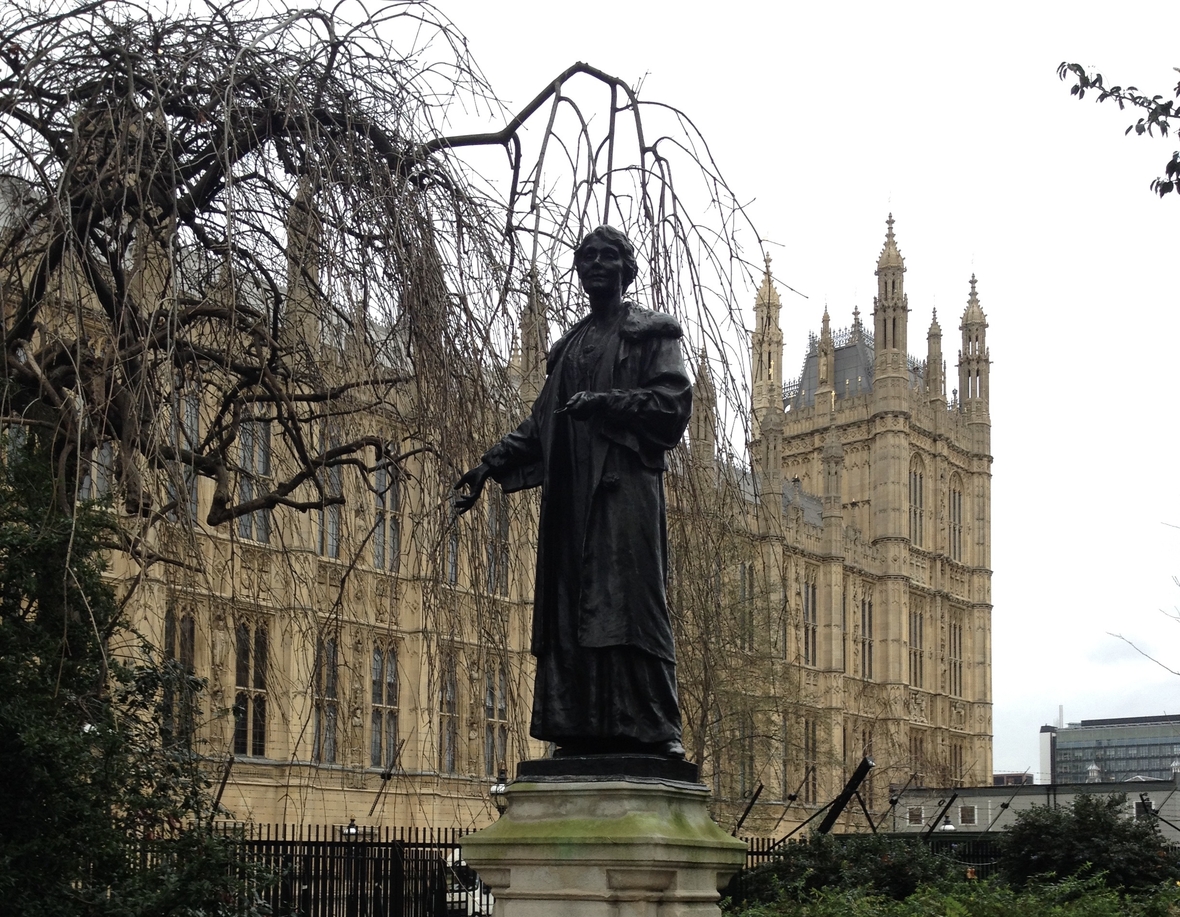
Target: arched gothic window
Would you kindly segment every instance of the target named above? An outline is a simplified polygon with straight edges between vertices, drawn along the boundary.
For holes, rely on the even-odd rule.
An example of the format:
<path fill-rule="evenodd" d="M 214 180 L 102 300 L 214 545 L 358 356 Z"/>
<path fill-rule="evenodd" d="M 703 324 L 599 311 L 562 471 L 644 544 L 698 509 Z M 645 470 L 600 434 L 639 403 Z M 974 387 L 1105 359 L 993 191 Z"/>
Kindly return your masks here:
<path fill-rule="evenodd" d="M 909 535 L 911 543 L 916 547 L 922 547 L 924 543 L 924 466 L 920 458 L 916 456 L 912 459 L 910 466 L 909 485 Z"/>
<path fill-rule="evenodd" d="M 949 522 L 948 540 L 949 553 L 952 560 L 961 562 L 963 558 L 963 484 L 959 474 L 954 474 L 951 479 L 949 494 L 948 516 Z"/>

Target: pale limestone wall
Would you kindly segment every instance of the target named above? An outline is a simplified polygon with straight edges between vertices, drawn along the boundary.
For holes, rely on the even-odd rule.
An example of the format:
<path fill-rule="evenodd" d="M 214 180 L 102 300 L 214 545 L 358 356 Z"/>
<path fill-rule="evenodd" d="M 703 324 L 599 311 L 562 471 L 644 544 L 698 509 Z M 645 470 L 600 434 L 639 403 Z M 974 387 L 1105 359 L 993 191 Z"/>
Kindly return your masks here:
<path fill-rule="evenodd" d="M 878 762 L 864 795 L 873 809 L 884 810 L 890 783 L 903 784 L 917 766 L 927 783 L 985 783 L 991 774 L 990 600 L 990 425 L 985 402 L 947 406 L 907 382 L 882 376 L 880 390 L 781 410 L 782 334 L 777 329 L 777 295 L 768 279 L 759 295 L 760 320 L 752 349 L 765 374 L 753 380 L 755 432 L 753 471 L 772 495 L 798 477 L 804 493 L 824 495 L 824 445 L 833 430 L 841 445 L 838 509 L 813 526 L 797 511 L 777 512 L 773 496 L 755 505 L 727 483 L 711 457 L 694 454 L 710 471 L 682 495 L 687 478 L 668 477 L 672 526 L 708 536 L 710 549 L 688 552 L 679 575 L 683 588 L 721 574 L 716 605 L 704 605 L 700 590 L 684 598 L 680 672 L 690 753 L 699 760 L 720 823 L 731 828 L 758 782 L 765 787 L 742 832 L 782 834 L 835 795 L 865 752 Z M 403 498 L 400 573 L 377 572 L 358 542 L 366 528 L 370 494 L 351 491 L 343 515 L 345 549 L 339 562 L 317 555 L 317 513 L 276 512 L 269 546 L 239 539 L 233 526 L 160 536 L 192 569 L 155 566 L 131 608 L 140 629 L 161 646 L 166 609 L 195 616 L 194 672 L 209 681 L 197 746 L 216 775 L 232 748 L 236 623 L 266 621 L 270 630 L 266 755 L 236 760 L 223 800 L 228 817 L 257 822 L 477 826 L 492 820 L 484 755 L 484 675 L 491 650 L 498 650 L 510 669 L 509 762 L 545 751 L 527 736 L 533 665 L 528 649 L 536 518 L 536 495 L 510 496 L 512 573 L 508 597 L 488 595 L 482 572 L 487 535 L 480 511 L 461 521 L 456 583 L 448 583 L 448 526 L 439 468 L 415 459 Z M 371 736 L 370 655 L 374 644 L 398 647 L 400 765 L 388 781 L 368 762 Z M 336 764 L 312 764 L 313 676 L 316 636 L 336 633 L 341 657 Z M 456 774 L 440 773 L 440 658 L 454 652 L 458 676 Z M 925 467 L 922 545 L 909 539 L 908 471 L 916 455 Z M 948 487 L 956 474 L 964 485 L 963 557 L 950 558 Z M 756 570 L 748 636 L 735 616 L 742 564 Z M 922 685 L 911 686 L 910 610 L 923 612 Z M 804 658 L 803 592 L 815 582 L 815 655 Z M 696 718 L 693 703 L 707 662 L 717 706 Z M 961 628 L 961 690 L 951 691 L 951 624 Z M 868 677 L 860 604 L 873 602 L 872 674 Z M 116 558 L 112 576 L 125 580 L 138 572 L 125 558 Z M 921 762 L 910 759 L 915 736 L 924 742 Z M 816 777 L 789 805 L 810 766 Z M 212 485 L 202 480 L 201 503 L 207 507 Z M 846 826 L 863 825 L 863 816 L 849 811 Z M 895 359 L 883 367 L 898 372 L 905 362 Z"/>
<path fill-rule="evenodd" d="M 835 518 L 825 509 L 825 524 L 840 528 L 828 540 L 822 527 L 806 524 L 792 507 L 775 523 L 761 523 L 779 542 L 781 584 L 767 587 L 785 595 L 791 621 L 786 658 L 799 671 L 797 696 L 765 697 L 760 705 L 779 721 L 762 730 L 768 735 L 785 730 L 785 742 L 765 741 L 764 783 L 798 784 L 809 759 L 818 765 L 819 805 L 834 796 L 863 753 L 870 750 L 878 766 L 870 779 L 872 806 L 886 805 L 888 783 L 903 784 L 915 770 L 926 785 L 987 783 L 991 776 L 990 418 L 987 411 L 985 374 L 982 399 L 947 403 L 945 396 L 909 381 L 903 351 L 878 353 L 874 391 L 841 398 L 819 390 L 811 407 L 794 398 L 782 414 L 781 479 L 788 488 L 796 477 L 804 493 L 824 494 L 824 442 L 834 433 L 840 444 L 840 512 Z M 813 807 L 785 807 L 779 790 L 767 805 L 765 791 L 744 829 L 753 834 L 801 820 Z M 818 571 L 819 659 L 806 660 L 801 588 L 809 569 Z M 767 350 L 778 324 L 769 273 L 758 296 L 754 354 Z M 873 601 L 872 677 L 866 677 L 860 603 L 865 596 Z M 922 472 L 921 540 L 911 536 L 910 468 Z M 960 551 L 952 549 L 951 484 L 962 493 Z M 790 735 L 811 719 L 820 722 L 818 754 Z M 764 475 L 765 445 L 754 441 L 755 475 Z M 766 428 L 775 406 L 754 400 Z M 922 616 L 921 643 L 911 632 L 913 612 Z M 860 812 L 844 817 L 849 829 L 864 824 Z M 902 324 L 896 338 L 905 342 L 904 312 L 894 309 Z M 725 799 L 731 811 L 741 811 L 741 799 Z M 895 302 L 905 302 L 899 279 Z"/>
<path fill-rule="evenodd" d="M 216 782 L 234 748 L 234 702 L 238 693 L 236 627 L 241 623 L 267 627 L 265 754 L 237 754 L 222 800 L 226 818 L 263 823 L 346 824 L 350 817 L 363 824 L 476 827 L 494 818 L 487 791 L 494 780 L 485 757 L 485 673 L 502 660 L 507 670 L 507 768 L 520 758 L 537 757 L 545 750 L 527 735 L 533 671 L 529 647 L 536 499 L 528 495 L 509 496 L 510 570 L 508 595 L 487 593 L 483 511 L 460 521 L 455 583 L 449 583 L 446 558 L 450 520 L 445 495 L 429 484 L 443 476 L 421 460 L 411 465 L 402 495 L 400 568 L 397 574 L 373 567 L 372 547 L 363 543 L 372 526 L 373 496 L 347 480 L 340 555 L 336 560 L 318 554 L 319 514 L 277 509 L 272 514 L 269 544 L 241 538 L 234 523 L 211 531 L 198 517 L 191 529 L 177 524 L 157 529 L 155 544 L 183 564 L 155 564 L 146 575 L 124 555 L 113 556 L 110 577 L 118 585 L 137 583 L 128 609 L 132 625 L 165 654 L 165 617 L 193 619 L 192 672 L 206 681 L 193 742 Z M 370 762 L 372 734 L 372 654 L 374 647 L 397 649 L 399 758 L 389 780 Z M 316 705 L 313 689 L 317 638 L 335 637 L 338 655 L 335 762 L 313 763 Z M 456 659 L 455 769 L 452 774 L 440 765 L 440 660 L 447 653 Z M 212 484 L 199 481 L 201 511 L 208 507 Z M 181 652 L 174 636 L 171 656 Z"/>

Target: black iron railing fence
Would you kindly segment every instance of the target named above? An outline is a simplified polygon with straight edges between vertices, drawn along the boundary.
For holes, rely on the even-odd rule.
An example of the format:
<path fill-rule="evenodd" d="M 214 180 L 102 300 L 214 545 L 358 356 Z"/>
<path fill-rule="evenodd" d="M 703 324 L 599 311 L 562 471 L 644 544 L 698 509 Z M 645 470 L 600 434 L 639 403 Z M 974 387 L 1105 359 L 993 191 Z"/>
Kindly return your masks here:
<path fill-rule="evenodd" d="M 234 860 L 251 896 L 262 899 L 275 917 L 491 917 L 495 898 L 462 859 L 462 839 L 470 831 L 450 828 L 372 828 L 353 825 L 315 826 L 220 824 L 214 829 L 233 843 L 236 853 Z M 984 879 L 993 872 L 998 858 L 997 837 L 991 834 L 960 832 L 918 836 L 911 834 L 889 835 L 907 842 L 926 844 L 932 852 L 961 868 L 964 875 Z M 784 855 L 797 842 L 747 837 L 747 864 L 727 891 L 740 894 L 745 873 Z M 153 859 L 172 855 L 168 840 L 155 840 L 144 847 L 143 857 Z"/>
<path fill-rule="evenodd" d="M 493 896 L 462 859 L 461 839 L 466 832 L 459 829 L 403 828 L 366 828 L 355 826 L 226 825 L 218 828 L 239 847 L 241 872 L 257 884 L 252 892 L 262 898 L 276 917 L 475 917 L 492 914 Z"/>
<path fill-rule="evenodd" d="M 928 835 L 922 835 L 911 832 L 885 833 L 879 835 L 909 843 L 923 844 L 935 855 L 962 868 L 964 877 L 984 879 L 995 872 L 999 856 L 1000 835 L 984 832 L 938 832 Z M 769 838 L 746 838 L 748 846 L 746 868 L 750 870 L 783 856 L 789 845 L 797 843 L 804 844 L 808 842 L 806 838 L 784 842 Z M 861 837 L 864 835 L 829 835 L 835 839 Z"/>

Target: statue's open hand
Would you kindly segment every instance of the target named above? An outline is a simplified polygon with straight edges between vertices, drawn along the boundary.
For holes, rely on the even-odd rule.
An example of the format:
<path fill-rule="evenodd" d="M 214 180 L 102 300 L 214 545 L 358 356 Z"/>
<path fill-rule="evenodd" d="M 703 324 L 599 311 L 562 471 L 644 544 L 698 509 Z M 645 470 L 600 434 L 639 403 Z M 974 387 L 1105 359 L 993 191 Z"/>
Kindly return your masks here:
<path fill-rule="evenodd" d="M 456 516 L 462 515 L 473 507 L 480 497 L 491 470 L 484 462 L 467 472 L 455 483 L 452 504 Z M 461 493 L 465 488 L 468 493 Z"/>
<path fill-rule="evenodd" d="M 577 420 L 584 420 L 604 411 L 608 402 L 607 393 L 582 391 L 574 394 L 558 412 L 565 414 Z"/>

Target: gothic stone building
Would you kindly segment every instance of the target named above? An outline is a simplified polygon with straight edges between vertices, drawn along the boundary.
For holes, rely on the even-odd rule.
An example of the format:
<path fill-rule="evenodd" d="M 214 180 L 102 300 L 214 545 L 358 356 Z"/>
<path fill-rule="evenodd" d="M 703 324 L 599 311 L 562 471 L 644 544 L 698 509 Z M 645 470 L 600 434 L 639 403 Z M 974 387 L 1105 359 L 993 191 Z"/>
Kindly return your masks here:
<path fill-rule="evenodd" d="M 873 327 L 832 332 L 827 319 L 809 346 L 800 379 L 784 386 L 780 301 L 768 269 L 755 301 L 749 454 L 730 456 L 718 448 L 716 399 L 706 360 L 700 363 L 689 443 L 674 456 L 668 478 L 672 584 L 686 744 L 714 791 L 715 814 L 728 829 L 759 791 L 743 832 L 780 835 L 835 795 L 864 754 L 878 765 L 863 795 L 870 810 L 883 811 L 891 784 L 981 784 L 990 779 L 990 479 L 987 326 L 972 285 L 961 328 L 957 395 L 947 399 L 940 327 L 932 323 L 924 363 L 909 357 L 904 265 L 890 222 L 879 264 Z M 162 652 L 208 683 L 199 714 L 174 699 L 178 731 L 188 732 L 217 779 L 228 768 L 222 815 L 238 821 L 476 827 L 495 818 L 487 792 L 500 768 L 545 752 L 527 733 L 533 666 L 527 651 L 537 494 L 504 495 L 491 486 L 480 509 L 453 523 L 445 510 L 451 467 L 425 452 L 382 481 L 326 481 L 346 503 L 308 514 L 278 508 L 212 531 L 202 524 L 212 483 L 178 478 L 190 524 L 162 528 L 161 547 L 188 564 L 154 566 L 139 584 L 132 610 L 138 627 Z M 542 383 L 548 325 L 535 304 L 526 310 L 512 367 L 521 396 L 488 426 L 505 430 Z M 274 460 L 266 428 L 244 425 L 239 462 L 264 480 Z M 179 436 L 199 437 L 206 406 L 182 396 L 167 429 Z M 110 485 L 100 449 L 86 485 L 96 492 Z M 116 559 L 114 576 L 137 577 L 129 561 Z M 845 829 L 864 829 L 864 816 L 848 813 Z"/>
<path fill-rule="evenodd" d="M 876 268 L 877 286 L 871 330 L 854 311 L 851 328 L 833 332 L 825 309 L 820 334 L 810 340 L 799 378 L 784 385 L 780 300 L 768 265 L 757 297 L 752 338 L 752 410 L 749 472 L 717 455 L 713 388 L 706 359 L 699 364 L 688 467 L 672 477 L 674 516 L 678 486 L 719 492 L 714 518 L 681 519 L 673 528 L 673 604 L 686 633 L 681 636 L 681 683 L 690 747 L 702 761 L 724 827 L 758 794 L 743 831 L 780 834 L 836 795 L 864 755 L 877 764 L 861 794 L 876 813 L 888 806 L 888 787 L 983 785 L 991 779 L 990 435 L 987 328 L 973 276 L 961 321 L 956 387 L 948 400 L 941 327 L 935 317 L 928 331 L 925 360 L 909 356 L 905 263 L 896 243 L 892 216 Z M 713 587 L 691 593 L 682 553 L 716 564 Z M 865 815 L 854 805 L 844 817 L 844 830 L 867 829 Z M 718 531 L 706 545 L 690 533 L 711 526 Z M 712 696 L 701 703 L 694 682 L 708 681 Z M 703 659 L 702 645 L 721 646 L 713 660 Z"/>

